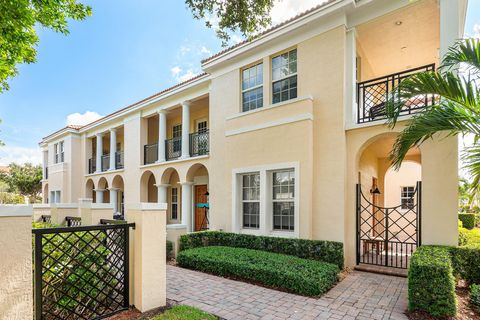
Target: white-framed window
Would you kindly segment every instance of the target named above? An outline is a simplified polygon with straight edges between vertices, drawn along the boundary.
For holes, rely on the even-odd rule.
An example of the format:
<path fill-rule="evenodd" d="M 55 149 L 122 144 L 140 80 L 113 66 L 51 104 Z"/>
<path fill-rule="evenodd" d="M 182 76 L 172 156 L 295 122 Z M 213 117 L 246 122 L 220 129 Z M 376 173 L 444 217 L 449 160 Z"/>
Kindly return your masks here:
<path fill-rule="evenodd" d="M 292 99 L 297 98 L 297 48 L 281 54 L 272 58 L 272 102 L 273 104 Z"/>
<path fill-rule="evenodd" d="M 58 191 L 51 191 L 50 193 L 50 197 L 49 202 L 52 203 L 61 203 L 61 191 L 57 190 Z"/>
<path fill-rule="evenodd" d="M 406 210 L 407 209 L 413 209 L 414 205 L 414 201 L 415 187 L 413 186 L 403 186 L 405 187 L 401 187 L 401 208 Z"/>
<path fill-rule="evenodd" d="M 180 152 L 181 150 L 181 144 L 182 130 L 182 126 L 181 124 L 177 124 L 172 127 L 173 146 L 173 152 Z"/>
<path fill-rule="evenodd" d="M 243 228 L 254 229 L 258 229 L 260 224 L 260 177 L 259 173 L 249 173 L 241 175 L 242 185 L 242 224 Z"/>
<path fill-rule="evenodd" d="M 256 109 L 263 107 L 263 62 L 253 66 L 242 70 L 242 111 L 244 112 Z"/>
<path fill-rule="evenodd" d="M 178 188 L 174 187 L 171 190 L 171 219 L 174 220 L 178 220 Z"/>
<path fill-rule="evenodd" d="M 208 124 L 207 120 L 201 120 L 197 121 L 197 132 L 200 133 L 204 133 L 208 131 Z"/>
<path fill-rule="evenodd" d="M 289 170 L 272 171 L 272 194 L 273 226 L 273 230 L 292 231 L 295 229 L 295 174 L 293 169 L 287 169 Z"/>
<path fill-rule="evenodd" d="M 54 162 L 55 164 L 64 162 L 64 141 L 57 142 L 59 143 L 54 144 Z"/>

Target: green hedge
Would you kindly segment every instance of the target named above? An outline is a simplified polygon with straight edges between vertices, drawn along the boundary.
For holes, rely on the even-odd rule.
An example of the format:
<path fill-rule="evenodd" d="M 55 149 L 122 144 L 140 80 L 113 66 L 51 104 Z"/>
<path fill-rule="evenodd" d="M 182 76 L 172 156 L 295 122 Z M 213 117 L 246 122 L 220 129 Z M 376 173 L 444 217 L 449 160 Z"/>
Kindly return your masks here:
<path fill-rule="evenodd" d="M 475 285 L 474 283 L 471 287 L 471 293 L 470 297 L 471 299 L 471 303 L 478 309 L 480 309 L 480 285 Z"/>
<path fill-rule="evenodd" d="M 343 269 L 344 263 L 343 248 L 343 244 L 339 242 L 328 241 L 285 238 L 249 235 L 216 231 L 203 231 L 180 236 L 180 250 L 186 250 L 200 247 L 211 246 L 224 246 L 251 249 L 290 255 L 305 259 L 316 260 L 335 264 L 341 269 Z"/>
<path fill-rule="evenodd" d="M 463 227 L 464 228 L 468 229 L 472 229 L 475 227 L 476 223 L 476 215 L 473 213 L 459 213 L 458 216 L 459 220 L 462 221 Z"/>
<path fill-rule="evenodd" d="M 337 282 L 337 276 L 340 270 L 336 265 L 329 263 L 304 259 L 292 256 L 248 249 L 218 246 L 202 247 L 181 251 L 177 256 L 177 263 L 182 267 L 193 269 L 222 276 L 239 278 L 253 281 L 303 295 L 316 296 L 326 292 Z"/>
<path fill-rule="evenodd" d="M 455 282 L 449 248 L 436 246 L 422 246 L 416 251 L 412 257 L 408 274 L 408 287 L 409 311 L 421 310 L 425 311 L 434 316 L 456 316 L 456 305 Z"/>
<path fill-rule="evenodd" d="M 452 264 L 454 271 L 454 275 L 467 281 L 470 283 L 480 284 L 480 246 L 470 246 L 466 245 L 468 246 L 454 247 L 450 248 Z"/>
<path fill-rule="evenodd" d="M 166 242 L 166 256 L 167 260 L 169 260 L 173 258 L 173 242 L 168 240 Z"/>

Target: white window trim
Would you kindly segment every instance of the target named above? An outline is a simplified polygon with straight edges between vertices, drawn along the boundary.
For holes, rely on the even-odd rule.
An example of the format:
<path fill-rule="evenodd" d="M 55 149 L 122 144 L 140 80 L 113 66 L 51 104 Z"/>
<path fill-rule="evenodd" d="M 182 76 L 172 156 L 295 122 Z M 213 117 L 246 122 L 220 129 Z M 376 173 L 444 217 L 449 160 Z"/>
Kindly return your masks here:
<path fill-rule="evenodd" d="M 239 187 L 242 194 L 241 193 L 240 202 L 240 216 L 241 214 L 240 221 L 241 225 L 239 226 L 243 229 L 248 230 L 259 230 L 260 226 L 260 221 L 259 222 L 259 226 L 258 228 L 252 227 L 244 227 L 243 214 L 244 216 L 243 208 L 243 204 L 246 203 L 259 203 L 259 220 L 260 220 L 261 202 L 261 194 L 259 194 L 259 199 L 257 200 L 247 200 L 243 199 L 243 188 L 244 190 L 243 181 L 243 177 L 247 175 L 254 175 L 258 174 L 260 179 L 260 182 L 259 193 L 261 193 L 262 184 L 261 181 L 261 173 L 257 171 L 255 172 L 248 172 L 239 174 L 238 173 L 237 178 L 241 180 L 238 181 L 240 185 Z M 249 188 L 253 188 L 250 185 Z"/>
<path fill-rule="evenodd" d="M 262 97 L 262 107 L 257 108 L 248 110 L 247 111 L 243 111 L 243 102 L 244 104 L 243 98 L 243 94 L 247 92 L 261 88 L 263 88 L 264 84 L 264 76 L 263 69 L 264 65 L 263 61 L 261 61 L 257 63 L 249 66 L 250 67 L 245 67 L 241 69 L 241 108 L 240 112 L 249 112 L 255 110 L 262 109 L 264 106 L 264 100 Z M 243 89 L 243 71 L 247 70 L 251 68 L 255 68 L 259 66 L 260 65 L 262 65 L 262 80 L 261 84 L 251 87 L 247 89 Z"/>
<path fill-rule="evenodd" d="M 296 98 L 292 98 L 285 100 L 277 102 L 273 102 L 274 91 L 273 90 L 273 85 L 278 82 L 297 76 L 297 96 L 298 98 L 298 50 L 297 48 L 293 48 L 289 50 L 272 56 L 270 60 L 270 64 L 271 82 L 270 87 L 271 85 L 271 103 L 274 104 L 286 102 Z M 273 59 L 279 57 L 285 53 L 289 53 L 295 50 L 297 51 L 297 58 L 295 61 L 297 67 L 297 71 L 296 72 L 280 78 L 276 79 L 273 78 Z"/>
<path fill-rule="evenodd" d="M 299 162 L 291 162 L 287 163 L 281 163 L 258 166 L 239 168 L 232 170 L 232 231 L 234 232 L 247 234 L 297 238 L 299 237 L 300 219 L 300 183 L 300 166 Z M 295 175 L 295 196 L 294 203 L 295 207 L 294 211 L 295 217 L 294 219 L 295 227 L 293 231 L 285 231 L 273 230 L 273 207 L 271 185 L 271 181 L 272 171 L 283 170 L 286 169 L 294 169 Z M 260 224 L 259 229 L 244 229 L 242 221 L 242 192 L 240 176 L 245 173 L 260 172 Z"/>
<path fill-rule="evenodd" d="M 410 186 L 406 185 L 408 186 L 401 186 L 400 189 L 400 210 L 405 211 L 412 210 L 407 207 L 408 208 L 403 208 L 403 201 L 404 199 L 407 200 L 411 198 L 412 197 L 403 197 L 403 194 L 404 188 L 413 188 L 413 206 L 415 206 L 415 197 L 414 199 L 415 193 L 415 186 Z"/>
<path fill-rule="evenodd" d="M 171 186 L 170 199 L 170 220 L 173 221 L 179 221 L 179 215 L 180 217 L 179 210 L 179 188 L 176 186 L 172 187 Z M 177 213 L 177 218 L 173 218 L 173 205 L 176 204 L 177 208 L 176 215 Z M 174 188 L 176 191 L 176 200 L 174 203 L 173 198 L 173 192 Z"/>

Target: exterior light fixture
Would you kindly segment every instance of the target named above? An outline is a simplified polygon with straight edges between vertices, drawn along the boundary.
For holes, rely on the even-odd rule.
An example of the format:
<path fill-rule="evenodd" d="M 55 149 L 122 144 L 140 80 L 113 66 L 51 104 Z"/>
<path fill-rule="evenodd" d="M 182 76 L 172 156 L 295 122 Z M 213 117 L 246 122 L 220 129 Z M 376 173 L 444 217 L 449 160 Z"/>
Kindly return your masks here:
<path fill-rule="evenodd" d="M 399 20 L 395 22 L 395 25 L 398 26 L 402 25 L 403 22 Z"/>
<path fill-rule="evenodd" d="M 376 185 L 374 189 L 370 189 L 370 193 L 375 195 L 376 194 L 381 194 L 381 193 L 377 186 Z"/>
<path fill-rule="evenodd" d="M 209 196 L 209 192 L 207 191 L 204 195 L 208 197 Z"/>

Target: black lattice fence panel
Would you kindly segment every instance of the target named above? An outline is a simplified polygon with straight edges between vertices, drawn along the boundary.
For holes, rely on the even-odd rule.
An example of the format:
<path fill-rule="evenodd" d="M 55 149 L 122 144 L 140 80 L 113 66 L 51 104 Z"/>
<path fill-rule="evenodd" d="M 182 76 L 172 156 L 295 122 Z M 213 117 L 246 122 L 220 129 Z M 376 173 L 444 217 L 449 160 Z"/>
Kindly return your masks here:
<path fill-rule="evenodd" d="M 116 225 L 85 226 L 61 228 L 33 229 L 34 239 L 34 273 L 35 295 L 35 309 L 36 319 L 101 319 L 129 308 L 129 228 L 135 224 L 120 224 Z"/>

